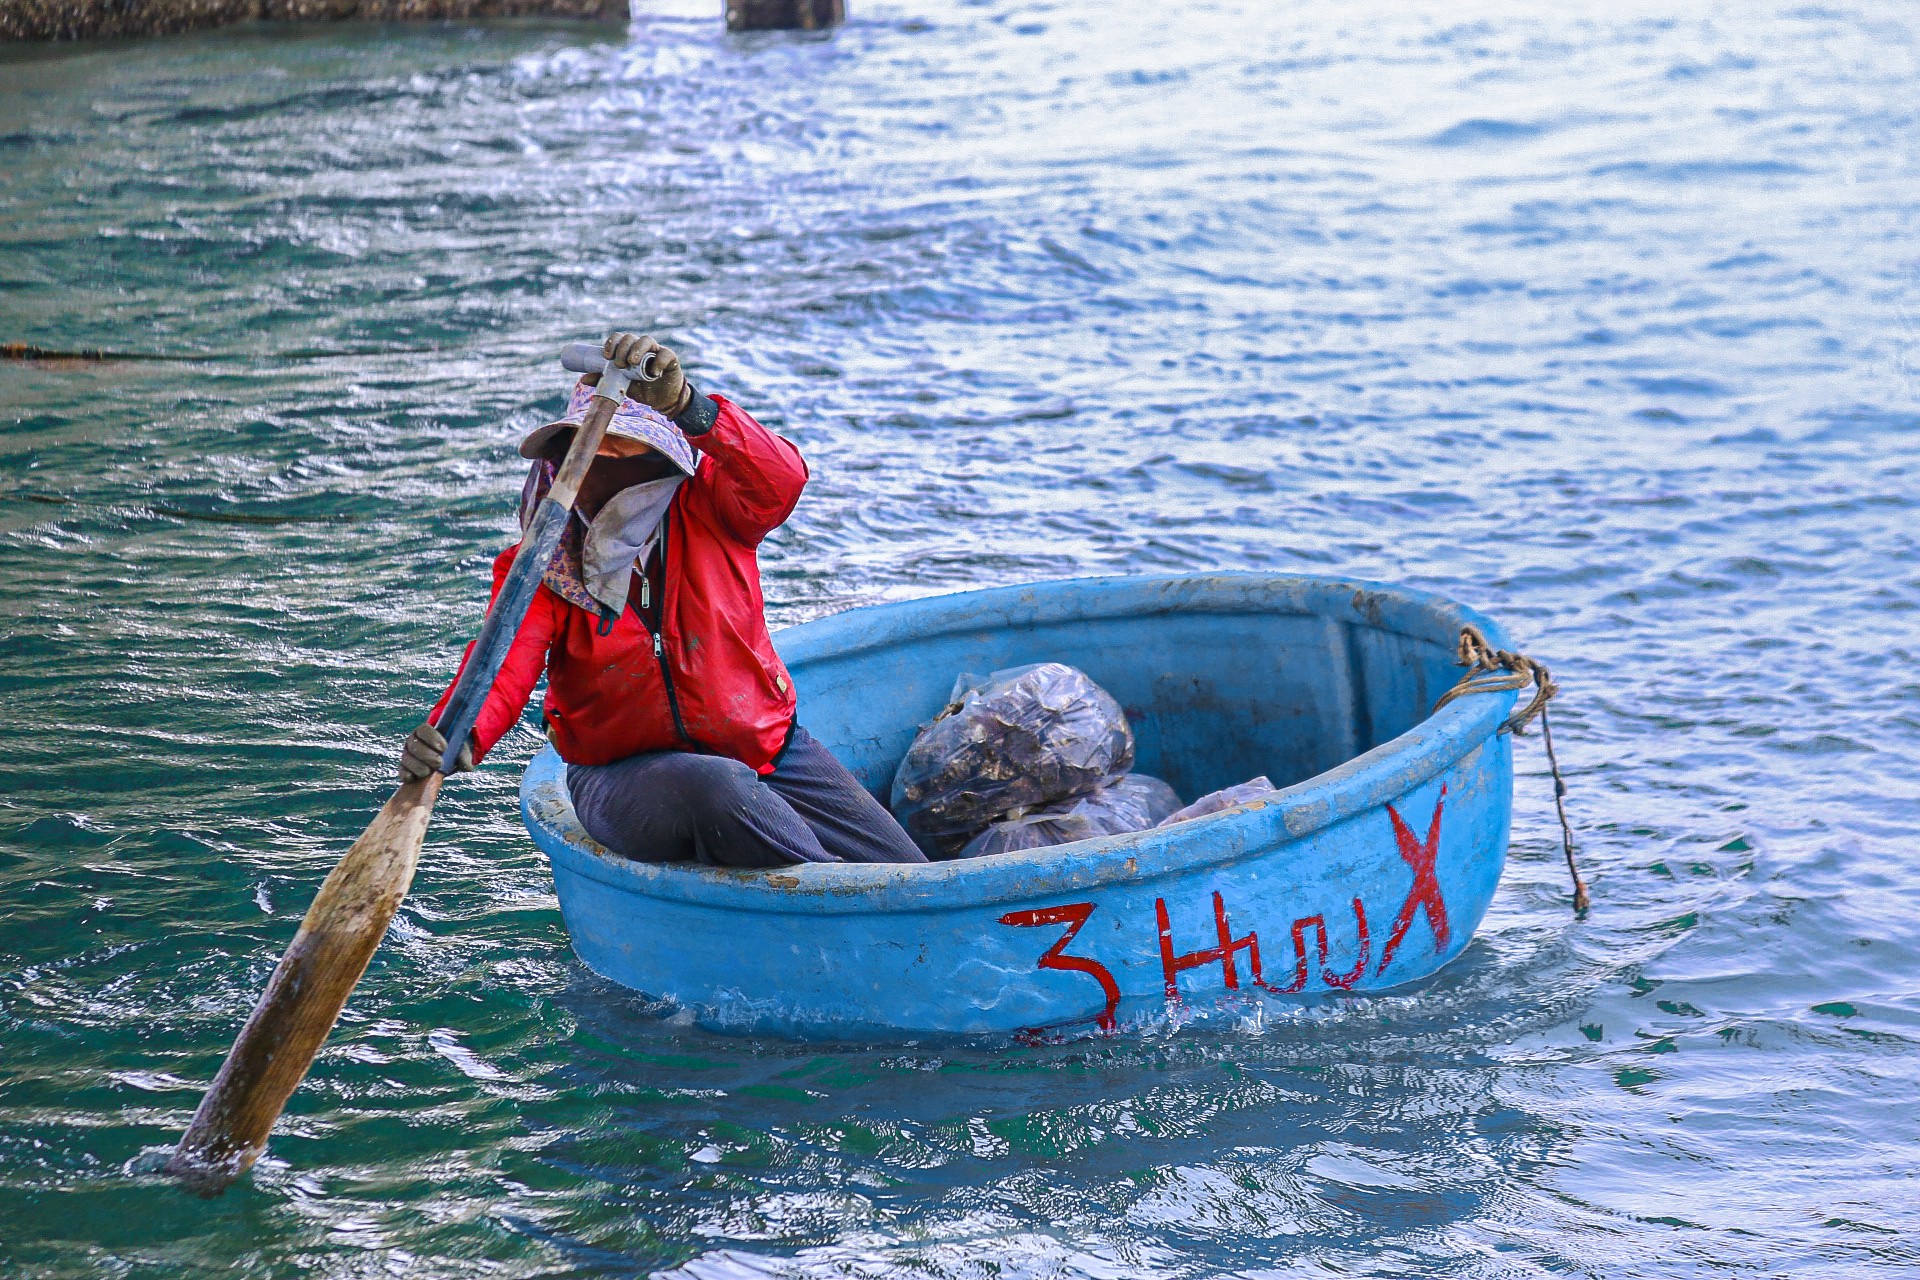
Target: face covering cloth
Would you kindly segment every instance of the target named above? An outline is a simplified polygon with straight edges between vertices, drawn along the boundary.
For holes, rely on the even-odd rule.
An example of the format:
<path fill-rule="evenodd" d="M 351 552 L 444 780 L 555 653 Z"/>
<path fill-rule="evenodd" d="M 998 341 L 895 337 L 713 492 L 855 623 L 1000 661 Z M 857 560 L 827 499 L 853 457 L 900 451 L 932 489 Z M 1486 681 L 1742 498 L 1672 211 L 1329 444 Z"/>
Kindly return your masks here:
<path fill-rule="evenodd" d="M 603 618 L 617 617 L 624 608 L 632 570 L 643 555 L 650 554 L 663 518 L 683 477 L 669 477 L 631 487 L 612 498 L 590 525 L 575 513 L 542 579 L 562 599 Z M 521 497 L 519 520 L 524 530 L 552 484 L 557 467 L 549 460 L 533 461 Z M 593 555 L 593 569 L 588 568 L 588 544 L 599 544 Z"/>
<path fill-rule="evenodd" d="M 675 475 L 626 487 L 609 500 L 587 528 L 581 558 L 585 587 L 605 612 L 617 616 L 624 612 L 635 565 L 644 565 L 660 535 L 663 518 L 684 476 Z"/>

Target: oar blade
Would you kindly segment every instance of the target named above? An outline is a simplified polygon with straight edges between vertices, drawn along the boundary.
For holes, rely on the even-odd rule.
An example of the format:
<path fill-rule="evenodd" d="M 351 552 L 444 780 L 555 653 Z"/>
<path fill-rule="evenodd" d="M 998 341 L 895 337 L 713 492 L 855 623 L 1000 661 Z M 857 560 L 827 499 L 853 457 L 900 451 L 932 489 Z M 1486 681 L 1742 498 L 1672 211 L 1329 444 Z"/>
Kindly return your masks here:
<path fill-rule="evenodd" d="M 294 938 L 202 1102 L 167 1169 L 201 1195 L 217 1195 L 246 1171 L 266 1148 L 267 1139 L 289 1096 L 301 1081 L 371 959 L 411 883 L 443 776 L 437 773 L 400 787 L 323 883 Z"/>

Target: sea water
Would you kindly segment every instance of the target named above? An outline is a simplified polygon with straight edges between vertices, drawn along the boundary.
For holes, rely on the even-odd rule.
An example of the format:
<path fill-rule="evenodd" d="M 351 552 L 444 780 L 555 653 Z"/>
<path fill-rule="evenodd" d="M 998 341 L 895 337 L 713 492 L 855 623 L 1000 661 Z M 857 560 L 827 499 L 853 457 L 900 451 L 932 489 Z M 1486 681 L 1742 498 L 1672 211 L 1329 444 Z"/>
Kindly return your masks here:
<path fill-rule="evenodd" d="M 1297 4 L 859 1 L 833 34 L 728 37 L 704 4 L 618 24 L 259 28 L 0 53 L 0 341 L 145 358 L 1 364 L 0 1271 L 39 1276 L 1143 1277 L 1901 1275 L 1920 1269 L 1920 923 L 1920 413 L 1916 412 L 1920 32 L 1899 6 Z M 1509 876 L 1472 947 L 1436 979 L 1382 998 L 1242 1005 L 1218 1017 L 1069 1042 L 805 1044 L 710 1035 L 583 970 L 514 805 L 530 727 L 445 791 L 413 895 L 253 1176 L 214 1202 L 191 1199 L 157 1173 L 322 876 L 384 798 L 397 752 L 481 619 L 491 556 L 513 539 L 519 437 L 563 402 L 558 347 L 618 327 L 662 334 L 694 373 L 800 444 L 813 470 L 806 498 L 761 555 L 776 624 L 880 600 L 1074 574 L 1248 569 L 1361 576 L 1436 590 L 1492 612 L 1565 686 L 1554 720 L 1594 909 L 1574 919 L 1538 739 L 1521 741 Z"/>

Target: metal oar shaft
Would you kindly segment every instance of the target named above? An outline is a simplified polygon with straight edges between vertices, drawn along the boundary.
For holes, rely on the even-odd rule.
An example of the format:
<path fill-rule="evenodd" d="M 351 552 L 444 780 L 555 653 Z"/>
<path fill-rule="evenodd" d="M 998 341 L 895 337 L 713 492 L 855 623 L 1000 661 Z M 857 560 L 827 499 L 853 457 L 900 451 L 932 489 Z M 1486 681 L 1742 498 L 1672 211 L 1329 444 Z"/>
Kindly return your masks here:
<path fill-rule="evenodd" d="M 619 400 L 596 394 L 548 493 L 525 530 L 516 557 L 492 605 L 438 725 L 448 742 L 441 764 L 442 773 L 452 773 L 562 537 L 576 496 Z"/>

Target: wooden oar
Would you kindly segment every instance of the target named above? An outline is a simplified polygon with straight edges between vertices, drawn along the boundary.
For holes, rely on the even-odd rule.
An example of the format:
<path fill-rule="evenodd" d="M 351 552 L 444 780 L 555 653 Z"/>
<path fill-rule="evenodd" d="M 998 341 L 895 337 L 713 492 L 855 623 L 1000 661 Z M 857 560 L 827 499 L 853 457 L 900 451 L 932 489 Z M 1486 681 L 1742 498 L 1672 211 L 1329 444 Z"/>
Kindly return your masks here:
<path fill-rule="evenodd" d="M 166 1169 L 202 1195 L 217 1195 L 256 1162 L 290 1094 L 303 1078 L 363 973 L 412 882 L 443 775 L 452 771 L 558 544 L 578 491 L 615 409 L 643 368 L 620 369 L 607 360 L 590 407 L 548 492 L 530 524 L 439 723 L 448 743 L 440 772 L 400 786 L 323 883 L 295 936 L 216 1076 Z"/>

